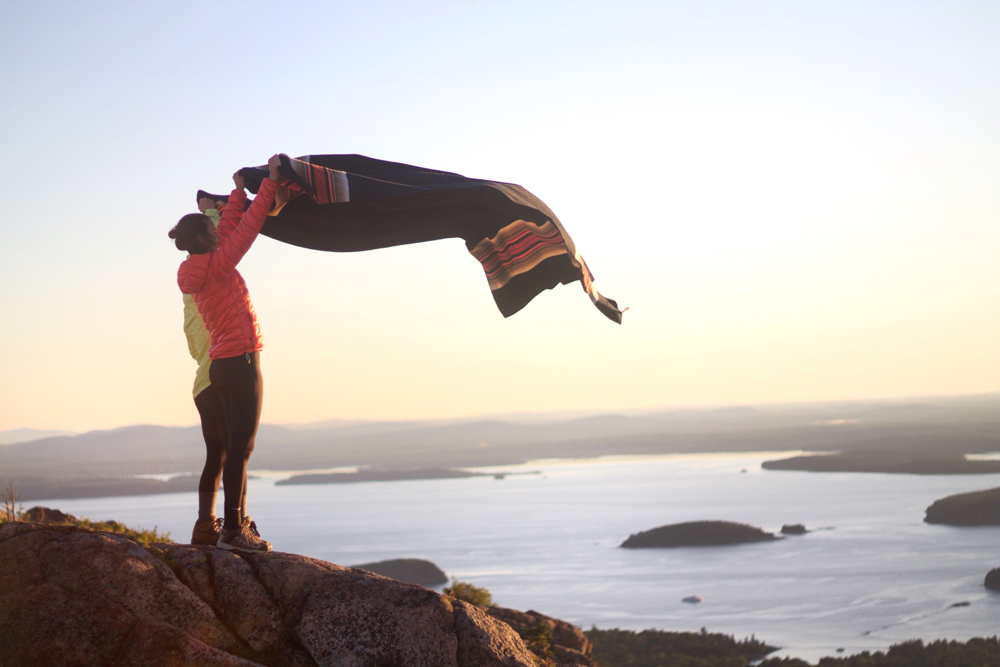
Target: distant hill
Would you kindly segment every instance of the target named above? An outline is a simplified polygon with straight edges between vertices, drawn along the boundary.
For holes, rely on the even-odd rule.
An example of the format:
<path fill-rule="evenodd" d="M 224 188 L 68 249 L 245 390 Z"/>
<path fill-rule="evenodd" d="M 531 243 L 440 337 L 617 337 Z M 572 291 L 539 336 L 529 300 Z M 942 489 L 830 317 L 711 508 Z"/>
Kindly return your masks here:
<path fill-rule="evenodd" d="M 23 442 L 27 442 L 49 437 L 69 435 L 75 435 L 76 433 L 72 431 L 50 430 L 44 430 L 26 428 L 22 429 L 17 429 L 0 431 L 0 445 L 8 445 Z"/>
<path fill-rule="evenodd" d="M 380 422 L 332 420 L 310 425 L 260 425 L 251 468 L 287 471 L 312 471 L 351 466 L 382 468 L 459 468 L 514 464 L 537 458 L 582 458 L 609 455 L 647 455 L 673 453 L 762 451 L 861 452 L 891 453 L 905 458 L 952 457 L 1000 450 L 1000 395 L 899 402 L 851 402 L 712 409 L 689 409 L 633 414 L 546 417 L 542 415 L 481 419 Z M 136 425 L 117 429 L 42 438 L 0 447 L 0 483 L 10 479 L 24 492 L 34 485 L 81 484 L 140 474 L 200 473 L 205 452 L 199 427 L 172 427 Z M 147 489 L 162 488 L 149 479 Z M 175 484 L 183 487 L 189 480 L 178 480 Z"/>

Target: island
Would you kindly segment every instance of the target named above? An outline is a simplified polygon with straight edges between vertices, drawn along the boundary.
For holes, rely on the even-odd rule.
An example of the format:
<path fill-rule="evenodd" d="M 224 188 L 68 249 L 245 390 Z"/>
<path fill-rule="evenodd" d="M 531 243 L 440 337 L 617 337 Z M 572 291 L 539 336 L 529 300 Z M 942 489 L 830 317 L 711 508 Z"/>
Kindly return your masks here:
<path fill-rule="evenodd" d="M 785 535 L 801 535 L 805 534 L 809 532 L 803 524 L 784 524 L 782 527 L 780 532 Z"/>
<path fill-rule="evenodd" d="M 1000 487 L 980 491 L 957 494 L 936 500 L 927 508 L 924 521 L 933 524 L 940 524 L 956 526 L 975 526 L 1000 525 Z"/>
<path fill-rule="evenodd" d="M 198 491 L 199 477 L 193 474 L 180 474 L 165 480 L 145 477 L 91 478 L 84 478 L 53 476 L 44 478 L 28 477 L 18 479 L 15 486 L 17 499 L 25 501 L 48 499 L 69 499 L 185 493 Z"/>
<path fill-rule="evenodd" d="M 763 469 L 774 470 L 818 472 L 885 473 L 895 473 L 925 475 L 954 474 L 994 474 L 1000 472 L 1000 460 L 968 460 L 960 453 L 926 451 L 922 452 L 899 452 L 893 451 L 869 452 L 842 452 L 830 454 L 796 456 L 784 459 L 766 461 L 761 464 Z"/>
<path fill-rule="evenodd" d="M 662 548 L 696 546 L 719 546 L 768 541 L 780 539 L 773 534 L 752 526 L 733 522 L 721 521 L 692 521 L 663 526 L 630 535 L 619 547 L 624 548 Z"/>
<path fill-rule="evenodd" d="M 352 567 L 388 577 L 399 581 L 426 586 L 435 586 L 449 582 L 448 578 L 444 572 L 432 562 L 422 559 L 404 558 L 402 559 L 393 559 L 356 565 Z"/>
<path fill-rule="evenodd" d="M 907 452 L 839 452 L 832 454 L 818 454 L 792 457 L 773 461 L 764 461 L 760 466 L 766 470 L 796 470 L 806 472 L 867 472 L 900 473 L 915 475 L 986 475 L 1000 472 L 1000 461 L 971 461 L 961 454 L 941 451 Z"/>
<path fill-rule="evenodd" d="M 460 469 L 448 468 L 422 468 L 400 469 L 362 468 L 356 472 L 324 473 L 310 473 L 297 475 L 274 483 L 279 485 L 318 484 L 353 483 L 363 482 L 382 481 L 423 480 L 462 478 L 485 476 L 485 474 Z"/>

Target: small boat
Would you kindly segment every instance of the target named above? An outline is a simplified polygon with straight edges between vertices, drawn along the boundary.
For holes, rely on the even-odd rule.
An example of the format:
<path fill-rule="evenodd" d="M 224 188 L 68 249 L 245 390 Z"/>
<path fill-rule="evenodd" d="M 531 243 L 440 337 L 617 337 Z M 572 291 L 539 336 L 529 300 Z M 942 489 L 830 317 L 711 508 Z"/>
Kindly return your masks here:
<path fill-rule="evenodd" d="M 692 595 L 682 599 L 682 602 L 695 604 L 700 603 L 704 601 L 704 597 L 697 595 Z"/>

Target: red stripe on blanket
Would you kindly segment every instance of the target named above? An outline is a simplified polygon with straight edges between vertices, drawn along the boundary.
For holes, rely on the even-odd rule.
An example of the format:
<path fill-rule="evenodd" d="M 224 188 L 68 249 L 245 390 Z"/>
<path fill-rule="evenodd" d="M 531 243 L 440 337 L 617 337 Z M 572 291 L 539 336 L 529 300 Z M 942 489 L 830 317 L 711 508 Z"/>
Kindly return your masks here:
<path fill-rule="evenodd" d="M 482 264 L 492 291 L 500 289 L 512 278 L 530 270 L 546 259 L 556 255 L 568 253 L 568 249 L 558 229 L 549 221 L 540 226 L 523 220 L 519 220 L 501 229 L 493 239 L 484 239 L 470 252 Z"/>

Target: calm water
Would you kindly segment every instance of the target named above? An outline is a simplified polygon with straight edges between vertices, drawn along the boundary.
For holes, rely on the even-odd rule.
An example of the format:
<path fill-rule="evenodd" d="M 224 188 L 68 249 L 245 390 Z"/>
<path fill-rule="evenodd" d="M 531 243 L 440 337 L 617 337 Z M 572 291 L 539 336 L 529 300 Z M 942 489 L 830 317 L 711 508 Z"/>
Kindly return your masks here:
<path fill-rule="evenodd" d="M 780 653 L 814 661 L 843 647 L 847 653 L 881 649 L 905 639 L 964 638 L 1000 634 L 1000 596 L 982 588 L 985 572 L 1000 565 L 1000 528 L 937 527 L 922 523 L 924 510 L 933 500 L 951 494 L 1000 486 L 1000 475 L 940 476 L 805 473 L 761 470 L 760 463 L 775 454 L 753 454 L 606 458 L 582 461 L 542 461 L 502 469 L 542 474 L 448 480 L 304 486 L 273 486 L 287 474 L 267 473 L 249 482 L 250 512 L 276 550 L 299 553 L 345 565 L 398 557 L 429 558 L 453 577 L 488 588 L 499 605 L 540 611 L 588 627 L 712 631 L 759 638 L 784 648 Z M 777 532 L 783 523 L 803 523 L 814 532 L 776 542 L 718 548 L 624 550 L 616 547 L 631 533 L 669 523 L 702 519 L 734 520 Z M 139 497 L 41 501 L 37 503 L 95 519 L 115 518 L 133 526 L 158 527 L 180 541 L 188 539 L 197 508 L 194 493 Z M 692 593 L 706 598 L 700 605 L 680 602 Z"/>

